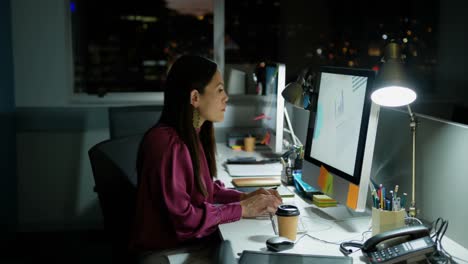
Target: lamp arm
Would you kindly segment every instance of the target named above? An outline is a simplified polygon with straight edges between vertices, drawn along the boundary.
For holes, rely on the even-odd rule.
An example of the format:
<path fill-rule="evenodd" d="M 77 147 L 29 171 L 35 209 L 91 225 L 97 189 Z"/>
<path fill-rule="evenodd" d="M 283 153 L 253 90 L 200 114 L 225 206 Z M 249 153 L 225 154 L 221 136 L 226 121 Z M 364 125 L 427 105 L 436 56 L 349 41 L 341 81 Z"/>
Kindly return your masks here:
<path fill-rule="evenodd" d="M 288 128 L 293 140 L 293 144 L 296 145 L 298 145 L 297 138 L 292 127 L 292 126 L 287 109 L 285 107 L 284 109 L 284 114 Z"/>
<path fill-rule="evenodd" d="M 283 131 L 289 133 L 291 136 L 292 138 L 293 136 L 294 135 L 292 135 L 290 130 L 286 128 L 284 128 Z M 303 145 L 299 138 L 296 136 L 294 136 L 295 138 L 297 143 L 300 143 L 298 144 Z"/>
<path fill-rule="evenodd" d="M 417 119 L 413 112 L 412 111 L 410 105 L 407 105 L 408 110 L 410 117 L 410 127 L 412 135 L 412 199 L 409 211 L 410 216 L 415 217 L 416 215 L 415 194 L 415 161 L 416 141 L 416 135 Z"/>

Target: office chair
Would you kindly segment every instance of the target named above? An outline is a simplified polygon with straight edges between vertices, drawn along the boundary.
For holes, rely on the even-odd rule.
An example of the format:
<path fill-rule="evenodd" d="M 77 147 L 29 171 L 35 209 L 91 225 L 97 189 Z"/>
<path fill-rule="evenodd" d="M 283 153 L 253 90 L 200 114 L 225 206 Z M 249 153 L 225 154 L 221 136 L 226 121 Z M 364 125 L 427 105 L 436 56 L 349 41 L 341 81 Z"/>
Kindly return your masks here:
<path fill-rule="evenodd" d="M 162 106 L 130 106 L 126 107 L 110 107 L 108 111 L 109 119 L 109 126 L 110 138 L 113 139 L 132 135 L 143 134 L 159 120 L 162 110 Z"/>
<path fill-rule="evenodd" d="M 95 185 L 94 189 L 97 193 L 103 216 L 105 233 L 112 242 L 112 249 L 113 263 L 126 263 L 133 262 L 135 259 L 127 250 L 131 226 L 135 212 L 136 188 L 137 179 L 136 168 L 136 162 L 138 147 L 143 135 L 143 134 L 131 136 L 112 140 L 107 140 L 97 144 L 91 148 L 88 152 L 92 168 Z"/>

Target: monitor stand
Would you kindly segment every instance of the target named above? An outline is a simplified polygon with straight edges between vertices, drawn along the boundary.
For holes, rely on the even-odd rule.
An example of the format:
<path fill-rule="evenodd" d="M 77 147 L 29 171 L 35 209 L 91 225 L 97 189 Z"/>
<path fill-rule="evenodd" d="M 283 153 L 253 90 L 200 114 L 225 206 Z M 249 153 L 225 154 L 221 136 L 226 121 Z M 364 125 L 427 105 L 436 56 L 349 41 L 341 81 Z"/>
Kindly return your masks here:
<path fill-rule="evenodd" d="M 356 225 L 353 220 L 360 220 L 364 218 L 370 219 L 371 211 L 367 209 L 363 212 L 357 212 L 343 205 L 339 204 L 334 207 L 327 207 L 321 208 L 314 206 L 309 207 L 305 210 L 310 210 L 312 214 L 324 220 L 329 221 L 333 221 L 337 225 L 350 232 L 356 232 L 362 229 L 356 229 Z M 366 225 L 371 224 L 367 221 L 362 222 Z"/>
<path fill-rule="evenodd" d="M 316 215 L 324 219 L 325 220 L 335 221 L 346 220 L 352 218 L 362 217 L 366 217 L 370 216 L 370 212 L 364 211 L 366 212 L 357 212 L 345 206 L 338 204 L 340 205 L 338 205 L 334 207 L 323 207 L 325 208 L 311 207 L 310 210 Z"/>

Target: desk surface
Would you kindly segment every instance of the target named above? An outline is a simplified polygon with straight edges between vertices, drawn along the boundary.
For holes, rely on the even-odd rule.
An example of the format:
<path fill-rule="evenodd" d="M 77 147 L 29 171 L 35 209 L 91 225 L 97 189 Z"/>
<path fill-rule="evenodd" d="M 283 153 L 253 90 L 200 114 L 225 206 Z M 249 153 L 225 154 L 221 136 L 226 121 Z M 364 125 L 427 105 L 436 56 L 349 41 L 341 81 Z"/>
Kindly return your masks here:
<path fill-rule="evenodd" d="M 327 208 L 319 208 L 312 204 L 306 202 L 296 195 L 294 198 L 283 198 L 283 202 L 287 204 L 295 204 L 300 210 L 302 223 L 307 231 L 308 235 L 302 234 L 298 234 L 295 247 L 291 249 L 283 252 L 292 253 L 322 255 L 343 256 L 339 249 L 339 244 L 344 241 L 356 240 L 359 241 L 364 241 L 371 236 L 370 230 L 371 222 L 371 218 L 369 213 L 361 214 L 357 217 L 345 217 L 350 213 L 346 207 L 342 206 Z M 266 240 L 275 235 L 270 218 L 257 218 L 255 219 L 242 219 L 236 222 L 220 225 L 220 230 L 224 240 L 230 240 L 232 245 L 233 251 L 236 256 L 244 250 L 251 250 L 266 251 Z M 232 187 L 231 178 L 222 165 L 226 159 L 236 156 L 245 157 L 250 156 L 254 156 L 258 158 L 263 158 L 261 153 L 253 152 L 253 153 L 233 151 L 223 144 L 219 143 L 217 146 L 218 154 L 217 158 L 218 170 L 218 178 L 225 183 L 226 187 Z M 445 236 L 442 241 L 444 248 L 453 256 L 457 258 L 453 259 L 458 262 L 462 260 L 468 261 L 468 250 L 464 248 Z M 364 263 L 361 250 L 351 254 L 355 263 Z M 335 220 L 329 216 L 340 216 L 337 218 L 345 220 Z"/>

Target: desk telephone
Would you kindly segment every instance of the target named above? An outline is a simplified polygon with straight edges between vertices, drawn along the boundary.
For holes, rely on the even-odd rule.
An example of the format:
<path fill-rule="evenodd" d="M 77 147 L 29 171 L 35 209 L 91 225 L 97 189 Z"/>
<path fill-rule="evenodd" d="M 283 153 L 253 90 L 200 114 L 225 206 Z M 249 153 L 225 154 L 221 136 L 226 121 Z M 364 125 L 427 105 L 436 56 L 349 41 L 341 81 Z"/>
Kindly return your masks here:
<path fill-rule="evenodd" d="M 344 251 L 348 252 L 345 246 L 352 246 L 361 248 L 364 256 L 367 257 L 370 263 L 395 263 L 409 261 L 416 261 L 425 257 L 425 255 L 436 250 L 436 246 L 431 238 L 429 229 L 423 226 L 410 226 L 389 231 L 378 234 L 370 238 L 362 244 L 345 242 L 339 247 L 341 251 L 346 254 Z"/>

